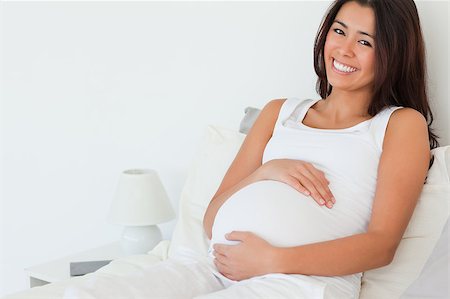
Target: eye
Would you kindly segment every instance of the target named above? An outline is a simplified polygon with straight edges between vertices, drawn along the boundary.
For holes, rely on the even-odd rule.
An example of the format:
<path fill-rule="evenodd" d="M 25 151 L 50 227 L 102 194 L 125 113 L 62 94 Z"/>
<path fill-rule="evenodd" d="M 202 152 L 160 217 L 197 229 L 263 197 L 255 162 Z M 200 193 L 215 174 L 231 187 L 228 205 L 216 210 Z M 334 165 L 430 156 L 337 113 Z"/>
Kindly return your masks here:
<path fill-rule="evenodd" d="M 360 40 L 359 42 L 363 45 L 370 47 L 372 47 L 372 46 L 369 42 L 364 40 Z"/>
<path fill-rule="evenodd" d="M 343 35 L 345 35 L 343 31 L 341 29 L 337 28 L 336 28 L 332 30 L 338 34 Z"/>

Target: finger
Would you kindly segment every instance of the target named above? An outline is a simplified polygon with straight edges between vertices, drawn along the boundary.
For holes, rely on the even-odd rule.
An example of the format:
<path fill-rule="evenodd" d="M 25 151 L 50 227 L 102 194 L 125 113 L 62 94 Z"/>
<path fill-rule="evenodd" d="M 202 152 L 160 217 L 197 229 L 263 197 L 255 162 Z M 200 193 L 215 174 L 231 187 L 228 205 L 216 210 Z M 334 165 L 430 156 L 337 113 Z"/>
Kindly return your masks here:
<path fill-rule="evenodd" d="M 214 251 L 220 254 L 225 255 L 226 245 L 220 244 L 214 244 L 213 247 Z"/>
<path fill-rule="evenodd" d="M 335 202 L 334 196 L 328 186 L 329 182 L 325 177 L 324 173 L 313 166 L 308 167 L 310 170 L 315 176 L 317 178 L 322 182 L 321 187 L 324 189 L 320 189 L 320 187 L 319 186 L 319 191 L 324 199 L 328 202 L 332 201 L 331 202 L 331 204 L 334 204 Z"/>
<path fill-rule="evenodd" d="M 305 164 L 305 168 L 310 171 L 304 173 L 308 178 L 314 185 L 316 189 L 320 194 L 321 198 L 325 201 L 326 206 L 330 208 L 334 205 L 333 198 L 334 198 L 326 183 L 322 178 L 323 178 L 323 172 L 322 172 L 314 167 L 313 165 L 309 164 Z M 321 203 L 320 199 L 319 200 Z"/>
<path fill-rule="evenodd" d="M 234 274 L 228 273 L 225 275 L 228 279 L 235 281 L 237 281 L 233 275 Z"/>
<path fill-rule="evenodd" d="M 326 202 L 322 197 L 311 180 L 306 176 L 301 173 L 297 173 L 295 176 L 298 181 L 310 192 L 310 196 L 320 205 L 324 205 Z"/>
<path fill-rule="evenodd" d="M 250 232 L 242 231 L 233 231 L 231 232 L 226 234 L 225 236 L 227 240 L 234 241 L 243 241 L 248 237 L 249 233 Z"/>
<path fill-rule="evenodd" d="M 304 173 L 297 173 L 293 175 L 300 183 L 302 185 L 308 190 L 312 198 L 320 204 L 321 202 L 319 201 L 323 198 L 322 197 L 314 184 L 309 178 L 311 175 L 306 176 Z"/>
<path fill-rule="evenodd" d="M 230 275 L 231 275 L 232 270 L 231 272 L 230 266 L 229 268 L 224 262 L 217 259 L 214 259 L 214 263 L 219 271 L 221 273 L 225 275 L 225 276 Z"/>
<path fill-rule="evenodd" d="M 222 254 L 216 252 L 214 253 L 215 259 L 216 260 L 220 262 L 223 263 L 223 262 L 226 258 L 226 256 Z"/>
<path fill-rule="evenodd" d="M 216 259 L 214 259 L 214 263 L 216 267 L 221 274 L 226 275 L 224 276 L 230 275 L 229 271 L 226 266 L 226 265 L 222 263 Z"/>
<path fill-rule="evenodd" d="M 298 178 L 290 175 L 286 178 L 286 183 L 291 186 L 295 189 L 304 194 L 307 196 L 308 196 L 311 194 L 306 187 L 301 184 Z"/>
<path fill-rule="evenodd" d="M 321 181 L 324 186 L 328 185 L 329 183 L 329 182 L 325 177 L 324 172 L 314 167 L 313 165 L 307 164 L 306 166 L 315 177 Z"/>
<path fill-rule="evenodd" d="M 213 251 L 212 253 L 213 255 L 216 259 L 222 260 L 227 257 L 225 255 L 218 252 L 214 250 Z"/>
<path fill-rule="evenodd" d="M 309 171 L 304 174 L 311 180 L 316 184 L 320 184 L 323 188 L 327 188 L 328 183 L 329 183 L 327 179 L 325 177 L 323 172 L 315 167 L 310 163 L 306 163 L 302 165 L 307 170 Z"/>

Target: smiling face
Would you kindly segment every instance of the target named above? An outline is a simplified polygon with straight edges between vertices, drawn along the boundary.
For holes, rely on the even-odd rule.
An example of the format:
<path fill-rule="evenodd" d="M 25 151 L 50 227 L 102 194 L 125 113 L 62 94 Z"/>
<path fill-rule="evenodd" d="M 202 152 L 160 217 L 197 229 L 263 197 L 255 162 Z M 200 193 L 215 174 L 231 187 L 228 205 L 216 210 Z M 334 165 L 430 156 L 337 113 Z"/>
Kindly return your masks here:
<path fill-rule="evenodd" d="M 353 1 L 344 4 L 339 11 L 327 35 L 324 50 L 324 56 L 327 78 L 328 82 L 333 86 L 333 90 L 337 89 L 349 91 L 363 90 L 371 93 L 375 75 L 375 16 L 372 8 L 363 6 Z"/>

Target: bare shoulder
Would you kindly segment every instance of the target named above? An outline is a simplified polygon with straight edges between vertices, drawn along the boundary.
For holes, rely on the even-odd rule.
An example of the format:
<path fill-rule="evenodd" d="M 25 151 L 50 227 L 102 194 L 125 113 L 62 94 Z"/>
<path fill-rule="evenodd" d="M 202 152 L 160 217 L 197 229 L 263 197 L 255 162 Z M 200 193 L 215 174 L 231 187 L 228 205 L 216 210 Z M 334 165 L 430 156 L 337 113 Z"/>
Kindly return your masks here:
<path fill-rule="evenodd" d="M 430 148 L 427 122 L 424 116 L 419 112 L 411 108 L 401 108 L 393 112 L 388 123 L 385 134 L 383 144 L 382 153 L 380 161 L 380 168 L 395 168 L 399 169 L 404 165 L 413 164 L 418 167 L 415 171 L 421 175 L 427 170 L 421 168 L 427 166 L 430 158 Z"/>
<path fill-rule="evenodd" d="M 414 109 L 407 107 L 395 110 L 391 116 L 387 126 L 383 145 L 383 149 L 392 145 L 402 144 L 405 146 L 408 144 L 428 143 L 428 127 L 426 119 L 421 113 Z"/>
<path fill-rule="evenodd" d="M 269 102 L 270 103 L 276 103 L 280 105 L 281 105 L 288 99 L 286 98 L 281 98 L 279 99 L 274 99 Z"/>
<path fill-rule="evenodd" d="M 248 135 L 250 137 L 257 135 L 261 136 L 261 135 L 271 135 L 275 124 L 282 106 L 286 99 L 273 99 L 266 103 L 251 129 Z"/>
<path fill-rule="evenodd" d="M 389 127 L 396 129 L 400 128 L 409 127 L 409 129 L 412 124 L 415 127 L 427 128 L 427 123 L 425 117 L 421 113 L 414 109 L 407 107 L 398 109 L 392 113 L 389 123 Z"/>
<path fill-rule="evenodd" d="M 269 110 L 272 112 L 276 112 L 277 116 L 283 104 L 287 99 L 285 98 L 281 98 L 283 99 L 274 99 L 270 101 L 265 105 L 263 109 Z"/>
<path fill-rule="evenodd" d="M 286 99 L 273 99 L 266 103 L 256 121 L 253 127 L 252 126 L 253 131 L 259 131 L 257 135 L 261 134 L 261 130 L 263 127 L 267 134 L 268 130 L 271 136 L 273 128 L 277 119 L 282 106 Z M 249 135 L 254 135 L 250 130 Z"/>

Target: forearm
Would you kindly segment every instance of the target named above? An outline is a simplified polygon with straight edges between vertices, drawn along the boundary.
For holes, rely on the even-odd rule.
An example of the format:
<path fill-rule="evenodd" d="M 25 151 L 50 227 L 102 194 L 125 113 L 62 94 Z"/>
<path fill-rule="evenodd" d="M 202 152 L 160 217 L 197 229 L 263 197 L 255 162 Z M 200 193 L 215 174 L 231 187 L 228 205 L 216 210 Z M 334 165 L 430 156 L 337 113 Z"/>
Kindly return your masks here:
<path fill-rule="evenodd" d="M 363 233 L 334 240 L 310 244 L 294 247 L 280 248 L 276 248 L 275 262 L 276 272 L 281 273 L 325 276 L 339 276 L 352 274 L 369 270 L 387 265 L 391 262 L 394 249 L 388 247 L 382 237 L 374 233 Z"/>
<path fill-rule="evenodd" d="M 262 180 L 262 177 L 255 171 L 250 175 L 245 178 L 231 188 L 215 197 L 211 200 L 206 210 L 203 220 L 203 225 L 206 233 L 209 239 L 211 239 L 212 233 L 212 226 L 214 222 L 215 217 L 219 209 L 228 198 L 235 193 L 244 187 L 252 183 Z"/>

